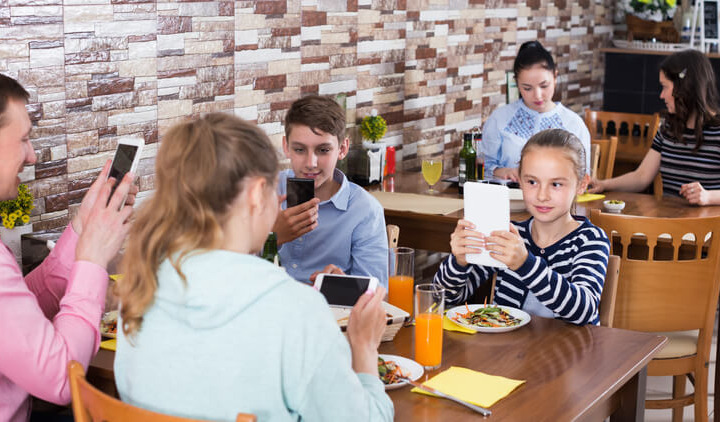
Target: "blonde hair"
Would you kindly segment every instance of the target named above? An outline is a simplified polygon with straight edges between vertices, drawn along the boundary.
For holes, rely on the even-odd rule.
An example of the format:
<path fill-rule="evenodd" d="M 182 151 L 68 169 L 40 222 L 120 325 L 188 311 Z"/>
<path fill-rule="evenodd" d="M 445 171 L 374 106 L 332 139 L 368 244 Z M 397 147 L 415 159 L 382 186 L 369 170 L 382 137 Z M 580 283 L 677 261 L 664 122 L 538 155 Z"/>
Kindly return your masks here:
<path fill-rule="evenodd" d="M 249 176 L 263 176 L 273 187 L 279 166 L 277 153 L 264 132 L 255 125 L 228 114 L 214 113 L 193 121 L 184 122 L 171 128 L 164 138 L 156 158 L 155 191 L 139 211 L 130 231 L 128 245 L 121 265 L 123 277 L 116 286 L 116 294 L 120 297 L 123 332 L 131 338 L 141 327 L 144 314 L 152 304 L 158 284 L 157 271 L 163 261 L 167 258 L 185 281 L 180 268 L 181 261 L 191 252 L 216 248 L 222 237 L 222 224 L 231 203 L 242 190 L 242 182 Z"/>
<path fill-rule="evenodd" d="M 586 151 L 578 137 L 570 132 L 563 129 L 548 129 L 537 133 L 529 139 L 522 149 L 518 172 L 522 175 L 522 166 L 523 160 L 527 153 L 536 148 L 544 147 L 549 148 L 555 148 L 561 150 L 573 165 L 578 181 L 582 181 L 586 171 Z"/>

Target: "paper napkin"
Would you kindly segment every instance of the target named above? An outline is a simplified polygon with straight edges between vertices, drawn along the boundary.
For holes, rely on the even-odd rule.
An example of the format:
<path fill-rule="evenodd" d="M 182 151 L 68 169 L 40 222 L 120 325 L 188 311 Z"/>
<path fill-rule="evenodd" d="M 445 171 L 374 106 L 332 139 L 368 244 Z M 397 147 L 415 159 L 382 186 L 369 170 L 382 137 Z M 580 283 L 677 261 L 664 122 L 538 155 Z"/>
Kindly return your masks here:
<path fill-rule="evenodd" d="M 490 375 L 475 371 L 465 368 L 453 366 L 428 380 L 422 384 L 444 393 L 480 406 L 488 408 L 501 399 L 505 397 L 526 381 L 522 380 L 515 380 L 503 377 Z M 433 395 L 417 388 L 412 388 L 412 392 L 424 394 Z"/>
<path fill-rule="evenodd" d="M 450 319 L 445 315 L 443 319 L 443 329 L 450 331 L 455 331 L 470 334 L 474 334 L 478 332 L 475 330 L 469 329 L 459 325 Z"/>
<path fill-rule="evenodd" d="M 585 194 L 579 195 L 575 198 L 577 203 L 588 202 L 603 199 L 605 198 L 605 195 L 601 194 L 583 193 Z"/>
<path fill-rule="evenodd" d="M 100 344 L 100 348 L 113 351 L 116 351 L 117 341 L 116 339 L 107 339 L 109 340 L 102 341 Z"/>

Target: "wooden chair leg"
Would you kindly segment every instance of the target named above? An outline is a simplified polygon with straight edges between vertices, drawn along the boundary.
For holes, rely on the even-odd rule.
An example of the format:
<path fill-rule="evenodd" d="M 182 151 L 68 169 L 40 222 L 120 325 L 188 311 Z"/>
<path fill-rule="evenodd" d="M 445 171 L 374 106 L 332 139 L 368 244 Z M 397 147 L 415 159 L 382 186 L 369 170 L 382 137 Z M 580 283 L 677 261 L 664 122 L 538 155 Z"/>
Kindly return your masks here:
<path fill-rule="evenodd" d="M 703 365 L 702 369 L 696 371 L 695 375 L 694 396 L 695 422 L 708 422 L 708 367 Z"/>
<path fill-rule="evenodd" d="M 681 397 L 685 395 L 686 381 L 685 375 L 673 376 L 673 390 L 672 397 L 677 398 Z M 672 408 L 672 422 L 683 422 L 683 417 L 684 407 L 677 408 Z"/>

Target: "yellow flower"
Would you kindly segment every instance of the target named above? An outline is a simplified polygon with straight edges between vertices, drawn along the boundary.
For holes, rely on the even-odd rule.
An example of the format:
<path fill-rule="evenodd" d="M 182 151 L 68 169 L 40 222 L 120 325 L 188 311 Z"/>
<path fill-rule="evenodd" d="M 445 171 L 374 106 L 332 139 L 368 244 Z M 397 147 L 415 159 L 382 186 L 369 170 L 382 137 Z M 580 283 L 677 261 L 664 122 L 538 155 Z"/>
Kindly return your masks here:
<path fill-rule="evenodd" d="M 18 218 L 22 217 L 22 211 L 18 209 L 19 210 L 17 210 L 13 213 L 16 214 Z"/>
<path fill-rule="evenodd" d="M 23 215 L 21 218 L 22 223 L 25 224 L 29 223 L 30 219 L 30 216 L 28 215 Z"/>
<path fill-rule="evenodd" d="M 15 224 L 14 225 L 14 220 L 5 220 L 4 225 L 7 229 L 13 229 Z"/>
<path fill-rule="evenodd" d="M 14 213 L 13 213 L 8 216 L 8 220 L 9 220 L 13 222 L 19 217 Z"/>
<path fill-rule="evenodd" d="M 676 5 L 676 0 L 666 0 L 666 4 L 671 7 L 675 7 Z"/>

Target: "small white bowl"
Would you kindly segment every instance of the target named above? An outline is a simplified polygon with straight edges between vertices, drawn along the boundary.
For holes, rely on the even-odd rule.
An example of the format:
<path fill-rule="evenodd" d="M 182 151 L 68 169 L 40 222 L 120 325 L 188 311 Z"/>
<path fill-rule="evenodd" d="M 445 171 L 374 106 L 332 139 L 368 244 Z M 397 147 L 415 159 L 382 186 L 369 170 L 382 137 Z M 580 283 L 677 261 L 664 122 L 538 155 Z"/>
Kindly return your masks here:
<path fill-rule="evenodd" d="M 621 203 L 611 203 L 611 200 L 606 200 L 604 202 L 603 201 L 604 207 L 607 212 L 616 213 L 620 213 L 625 207 L 625 202 L 621 201 L 619 202 Z"/>

